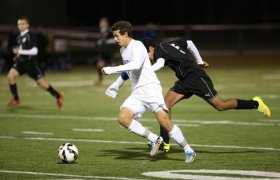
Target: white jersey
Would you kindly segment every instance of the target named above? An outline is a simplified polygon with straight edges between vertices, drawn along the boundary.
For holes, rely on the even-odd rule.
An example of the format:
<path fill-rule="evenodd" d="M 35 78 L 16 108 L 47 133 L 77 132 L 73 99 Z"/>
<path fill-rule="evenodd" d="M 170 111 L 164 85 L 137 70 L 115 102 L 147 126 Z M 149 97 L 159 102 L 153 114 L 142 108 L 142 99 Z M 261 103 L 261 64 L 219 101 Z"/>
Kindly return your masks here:
<path fill-rule="evenodd" d="M 140 87 L 144 86 L 148 84 L 157 84 L 159 85 L 160 83 L 155 73 L 152 68 L 151 63 L 149 59 L 147 51 L 145 47 L 141 41 L 136 40 L 132 39 L 127 47 L 122 47 L 120 50 L 123 62 L 123 65 L 121 65 L 113 67 L 106 67 L 106 71 L 108 74 L 121 72 L 126 71 L 131 81 L 132 87 L 132 91 Z"/>

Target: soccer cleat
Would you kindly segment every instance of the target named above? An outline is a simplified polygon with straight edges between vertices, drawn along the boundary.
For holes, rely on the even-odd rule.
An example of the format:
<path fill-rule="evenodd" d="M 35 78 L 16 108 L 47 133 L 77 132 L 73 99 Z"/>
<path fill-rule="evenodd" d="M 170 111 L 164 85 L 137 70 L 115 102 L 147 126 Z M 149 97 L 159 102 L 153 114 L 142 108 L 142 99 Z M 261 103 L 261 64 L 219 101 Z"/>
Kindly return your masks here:
<path fill-rule="evenodd" d="M 168 152 L 170 148 L 170 144 L 165 143 L 164 141 L 160 146 L 159 149 L 165 152 Z"/>
<path fill-rule="evenodd" d="M 60 91 L 59 96 L 57 99 L 56 103 L 58 108 L 61 109 L 62 106 L 64 101 L 64 94 L 65 93 L 61 92 Z"/>
<path fill-rule="evenodd" d="M 261 97 L 257 96 L 252 99 L 256 101 L 257 101 L 259 105 L 258 107 L 258 111 L 261 112 L 263 112 L 265 117 L 267 117 L 267 118 L 271 116 L 271 114 L 270 110 L 267 105 L 265 105 Z"/>
<path fill-rule="evenodd" d="M 114 99 L 118 93 L 118 90 L 115 88 L 110 86 L 110 87 L 106 89 L 105 94 L 109 97 Z"/>
<path fill-rule="evenodd" d="M 191 163 L 191 162 L 195 161 L 196 155 L 196 153 L 194 152 L 187 152 L 186 154 L 186 158 L 185 162 L 187 163 Z"/>
<path fill-rule="evenodd" d="M 168 144 L 164 142 L 160 144 L 159 150 L 163 151 L 164 152 L 168 152 L 170 149 L 170 144 Z M 147 144 L 150 149 L 150 147 L 152 142 L 148 142 L 148 144 Z"/>
<path fill-rule="evenodd" d="M 150 150 L 150 156 L 154 156 L 158 153 L 159 147 L 163 140 L 160 136 L 159 136 L 156 141 L 151 143 Z"/>
<path fill-rule="evenodd" d="M 15 106 L 16 106 L 20 104 L 20 100 L 18 99 L 12 99 L 8 102 L 8 106 L 12 106 L 10 107 Z"/>

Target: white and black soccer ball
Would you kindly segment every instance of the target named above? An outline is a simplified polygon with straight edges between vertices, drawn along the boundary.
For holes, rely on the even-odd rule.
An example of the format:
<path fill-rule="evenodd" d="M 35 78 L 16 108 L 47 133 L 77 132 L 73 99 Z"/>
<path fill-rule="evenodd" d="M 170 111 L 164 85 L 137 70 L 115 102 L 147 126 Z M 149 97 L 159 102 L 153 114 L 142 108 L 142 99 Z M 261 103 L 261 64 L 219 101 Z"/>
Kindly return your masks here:
<path fill-rule="evenodd" d="M 64 162 L 71 163 L 75 161 L 77 159 L 79 154 L 78 149 L 74 144 L 70 143 L 65 143 L 61 145 L 58 150 L 58 157 Z"/>

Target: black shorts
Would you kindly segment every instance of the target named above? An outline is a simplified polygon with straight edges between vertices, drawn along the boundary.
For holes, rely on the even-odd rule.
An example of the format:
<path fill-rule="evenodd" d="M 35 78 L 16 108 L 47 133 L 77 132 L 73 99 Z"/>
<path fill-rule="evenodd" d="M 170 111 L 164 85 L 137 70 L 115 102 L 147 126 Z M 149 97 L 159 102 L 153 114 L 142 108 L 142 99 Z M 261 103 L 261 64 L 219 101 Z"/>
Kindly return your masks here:
<path fill-rule="evenodd" d="M 39 68 L 32 58 L 31 60 L 29 60 L 19 61 L 17 62 L 11 67 L 14 68 L 19 72 L 19 75 L 22 75 L 26 73 L 30 77 L 36 81 L 43 77 L 43 76 Z"/>
<path fill-rule="evenodd" d="M 170 90 L 174 91 L 177 93 L 185 95 L 185 98 L 189 98 L 190 97 L 194 94 L 202 98 L 207 101 L 209 101 L 214 98 L 217 94 L 216 90 L 215 90 L 212 82 L 210 78 L 205 72 L 204 70 L 200 68 L 196 68 L 195 71 L 189 74 L 184 78 L 175 82 L 175 84 Z"/>

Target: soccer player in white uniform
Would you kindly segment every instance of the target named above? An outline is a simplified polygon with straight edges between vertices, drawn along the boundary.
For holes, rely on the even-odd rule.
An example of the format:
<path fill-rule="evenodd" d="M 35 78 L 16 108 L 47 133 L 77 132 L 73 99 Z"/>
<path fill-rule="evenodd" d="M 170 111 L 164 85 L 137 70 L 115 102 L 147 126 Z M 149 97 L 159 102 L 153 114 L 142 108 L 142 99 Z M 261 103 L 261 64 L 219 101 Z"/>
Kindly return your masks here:
<path fill-rule="evenodd" d="M 107 74 L 126 72 L 131 80 L 132 90 L 131 94 L 121 106 L 118 118 L 120 124 L 134 133 L 147 138 L 151 143 L 152 141 L 150 155 L 152 156 L 156 155 L 159 147 L 163 140 L 163 139 L 142 126 L 142 125 L 139 121 L 135 120 L 138 114 L 140 114 L 148 108 L 154 112 L 158 121 L 169 133 L 172 138 L 184 149 L 186 156 L 185 162 L 189 163 L 195 160 L 196 153 L 194 151 L 189 145 L 185 139 L 179 127 L 175 125 L 173 125 L 168 115 L 168 110 L 165 104 L 160 83 L 155 73 L 152 68 L 146 48 L 141 41 L 134 40 L 132 37 L 132 27 L 130 23 L 126 21 L 117 21 L 112 27 L 113 35 L 116 41 L 121 47 L 120 51 L 124 65 L 121 65 L 113 67 L 105 67 L 102 69 L 102 73 Z"/>

